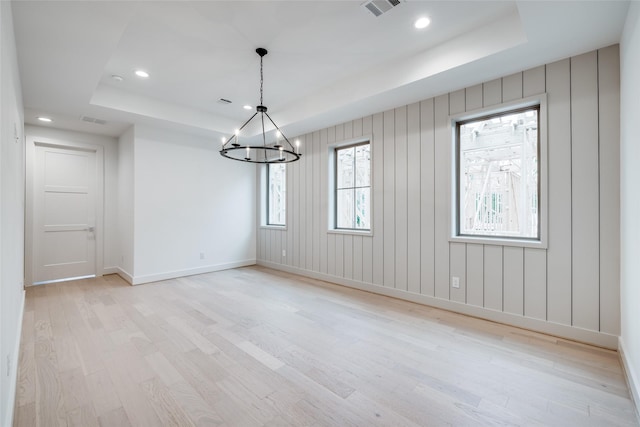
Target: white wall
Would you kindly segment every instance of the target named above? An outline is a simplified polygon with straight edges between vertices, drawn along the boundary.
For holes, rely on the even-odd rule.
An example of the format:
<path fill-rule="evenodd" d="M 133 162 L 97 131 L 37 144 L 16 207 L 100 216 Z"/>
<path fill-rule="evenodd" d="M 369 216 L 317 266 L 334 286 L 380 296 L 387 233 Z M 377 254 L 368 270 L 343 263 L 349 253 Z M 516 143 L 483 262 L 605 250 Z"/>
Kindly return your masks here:
<path fill-rule="evenodd" d="M 621 180 L 621 331 L 620 344 L 631 388 L 635 399 L 636 405 L 640 405 L 640 270 L 638 263 L 640 256 L 640 169 L 637 164 L 640 159 L 640 130 L 639 126 L 640 106 L 640 3 L 631 2 L 621 42 L 621 142 L 620 152 L 621 166 L 620 170 Z"/>
<path fill-rule="evenodd" d="M 134 284 L 199 273 L 255 263 L 255 168 L 238 162 L 225 161 L 217 152 L 218 147 L 207 139 L 145 127 L 131 127 L 119 139 L 37 126 L 28 126 L 26 130 L 28 141 L 69 142 L 104 146 L 105 180 L 104 273 L 117 272 Z"/>
<path fill-rule="evenodd" d="M 119 249 L 116 256 L 118 260 L 117 264 L 119 268 L 118 272 L 130 282 L 132 282 L 134 267 L 134 202 L 135 198 L 134 189 L 134 149 L 135 131 L 133 126 L 120 136 L 118 144 L 118 225 Z"/>
<path fill-rule="evenodd" d="M 17 64 L 12 18 L 11 3 L 2 1 L 0 7 L 0 172 L 0 338 L 0 425 L 11 426 L 17 374 L 18 354 L 24 299 L 23 283 L 24 279 L 24 248 L 23 244 L 24 226 L 24 191 L 25 187 L 24 172 L 25 144 L 23 124 L 23 110 L 20 79 Z"/>
<path fill-rule="evenodd" d="M 301 136 L 303 157 L 288 169 L 288 225 L 286 231 L 262 228 L 258 232 L 258 263 L 355 287 L 614 348 L 619 334 L 619 54 L 617 45 L 411 104 Z M 451 134 L 448 116 L 547 92 L 548 102 L 548 249 L 453 242 L 448 242 Z M 373 165 L 373 236 L 327 233 L 327 145 L 364 135 L 372 135 Z M 450 289 L 451 276 L 461 277 L 460 289 Z"/>
<path fill-rule="evenodd" d="M 34 141 L 57 143 L 77 143 L 103 147 L 104 159 L 104 217 L 103 244 L 103 274 L 115 273 L 119 264 L 117 256 L 119 252 L 118 215 L 118 140 L 112 137 L 65 130 L 56 129 L 51 127 L 26 125 L 25 130 L 27 141 L 27 162 L 31 160 L 34 147 Z M 26 170 L 30 170 L 29 164 Z"/>
<path fill-rule="evenodd" d="M 256 214 L 255 168 L 249 165 L 225 159 L 218 154 L 219 146 L 209 139 L 147 127 L 136 126 L 134 140 L 134 253 L 133 284 L 141 283 L 247 265 L 255 264 Z"/>

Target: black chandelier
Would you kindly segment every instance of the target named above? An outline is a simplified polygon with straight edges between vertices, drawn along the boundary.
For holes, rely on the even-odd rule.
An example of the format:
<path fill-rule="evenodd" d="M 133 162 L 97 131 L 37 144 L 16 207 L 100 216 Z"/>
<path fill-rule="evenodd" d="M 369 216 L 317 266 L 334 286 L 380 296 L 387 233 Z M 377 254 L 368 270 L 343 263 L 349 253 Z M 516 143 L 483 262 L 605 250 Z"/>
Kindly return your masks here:
<path fill-rule="evenodd" d="M 299 145 L 298 141 L 295 148 L 267 113 L 267 107 L 263 105 L 263 57 L 269 52 L 263 48 L 257 48 L 256 52 L 260 57 L 260 105 L 256 106 L 256 111 L 231 137 L 223 139 L 223 144 L 219 154 L 230 159 L 246 162 L 257 163 L 287 163 L 299 160 L 301 156 L 299 152 Z M 262 145 L 240 144 L 240 132 L 260 113 L 261 128 L 262 130 Z M 276 130 L 276 140 L 272 143 L 267 145 L 267 138 L 265 132 L 265 116 L 272 123 Z"/>

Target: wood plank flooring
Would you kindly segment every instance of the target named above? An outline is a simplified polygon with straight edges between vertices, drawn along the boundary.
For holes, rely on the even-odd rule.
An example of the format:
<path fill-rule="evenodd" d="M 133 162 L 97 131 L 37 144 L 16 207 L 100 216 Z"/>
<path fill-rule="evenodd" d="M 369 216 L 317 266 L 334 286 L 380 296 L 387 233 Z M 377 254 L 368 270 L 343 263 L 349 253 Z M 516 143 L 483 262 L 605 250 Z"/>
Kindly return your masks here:
<path fill-rule="evenodd" d="M 486 426 L 501 425 L 588 426 L 638 426 L 638 421 L 615 352 L 410 303 L 257 267 L 249 267 L 131 287 L 116 275 L 28 288 L 23 325 L 14 426 Z"/>

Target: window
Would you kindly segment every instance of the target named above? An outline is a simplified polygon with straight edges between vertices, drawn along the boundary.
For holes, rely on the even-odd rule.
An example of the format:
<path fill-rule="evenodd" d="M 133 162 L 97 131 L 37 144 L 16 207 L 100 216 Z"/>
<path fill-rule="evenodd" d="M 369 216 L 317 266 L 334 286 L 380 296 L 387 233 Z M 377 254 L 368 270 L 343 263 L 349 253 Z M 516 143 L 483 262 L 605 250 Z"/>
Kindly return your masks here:
<path fill-rule="evenodd" d="M 267 212 L 267 225 L 285 226 L 286 222 L 286 164 L 268 164 L 267 175 L 267 180 L 268 186 L 267 191 L 268 195 Z"/>
<path fill-rule="evenodd" d="M 370 142 L 365 142 L 347 146 L 335 148 L 335 228 L 340 229 L 370 231 L 371 226 L 371 181 Z"/>
<path fill-rule="evenodd" d="M 488 116 L 456 122 L 457 204 L 457 236 L 474 236 L 519 239 L 540 240 L 540 155 L 539 132 L 540 105 L 535 105 Z"/>

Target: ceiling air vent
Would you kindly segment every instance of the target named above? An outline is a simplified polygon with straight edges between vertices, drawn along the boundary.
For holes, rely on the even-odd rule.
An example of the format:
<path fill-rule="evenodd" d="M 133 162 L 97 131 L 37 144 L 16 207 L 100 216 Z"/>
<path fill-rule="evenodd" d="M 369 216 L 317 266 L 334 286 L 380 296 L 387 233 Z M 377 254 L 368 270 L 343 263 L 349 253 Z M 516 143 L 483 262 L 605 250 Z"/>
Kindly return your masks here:
<path fill-rule="evenodd" d="M 80 116 L 81 120 L 85 122 L 98 124 L 103 125 L 105 125 L 107 122 L 105 120 L 99 119 L 93 117 L 85 116 Z"/>
<path fill-rule="evenodd" d="M 394 7 L 400 4 L 400 0 L 370 0 L 362 5 L 368 10 L 375 16 L 377 17 L 392 9 Z"/>

